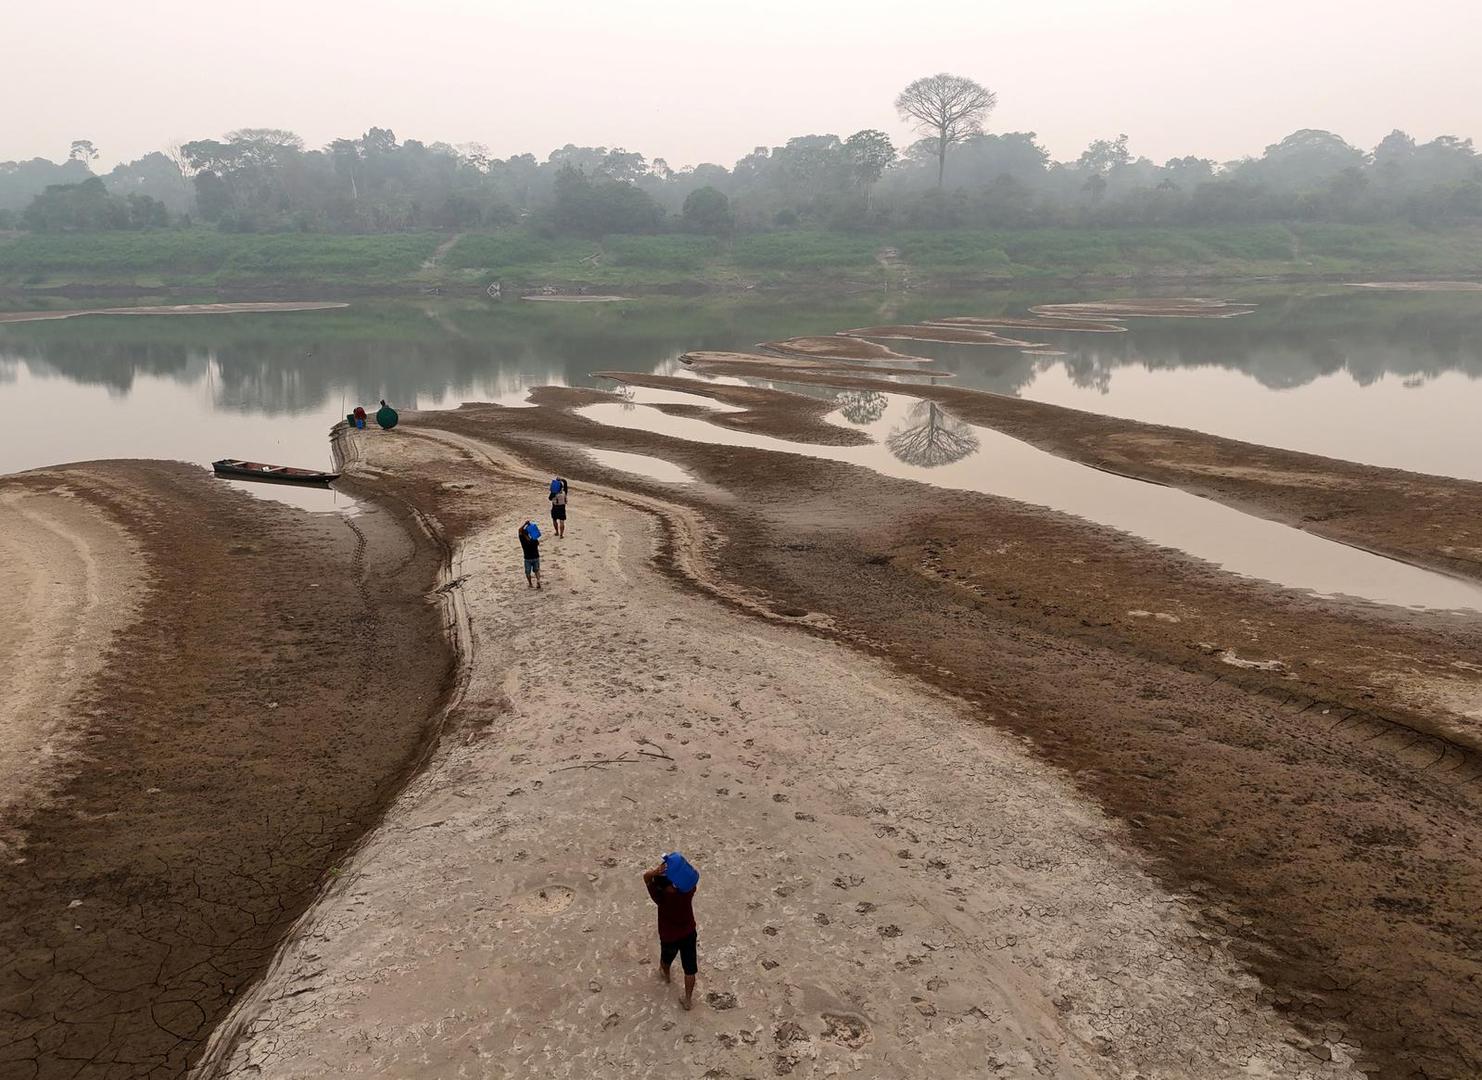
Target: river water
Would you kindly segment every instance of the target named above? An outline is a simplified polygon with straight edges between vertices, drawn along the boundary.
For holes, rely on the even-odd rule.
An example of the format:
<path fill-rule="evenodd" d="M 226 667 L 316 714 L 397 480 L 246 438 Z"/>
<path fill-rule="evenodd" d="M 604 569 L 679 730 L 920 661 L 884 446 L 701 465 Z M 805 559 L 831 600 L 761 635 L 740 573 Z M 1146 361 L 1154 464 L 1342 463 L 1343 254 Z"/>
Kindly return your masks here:
<path fill-rule="evenodd" d="M 750 349 L 758 342 L 852 327 L 960 315 L 1023 315 L 1031 304 L 1102 297 L 1035 292 L 996 292 L 969 296 L 646 300 L 604 305 L 364 301 L 332 311 L 187 317 L 98 317 L 0 325 L 0 473 L 103 457 L 164 457 L 202 464 L 227 456 L 313 467 L 329 465 L 328 428 L 358 403 L 372 410 L 382 397 L 401 409 L 454 407 L 466 399 L 519 404 L 529 388 L 543 384 L 601 385 L 592 374 L 603 369 L 674 373 L 681 353 L 695 349 Z M 1257 307 L 1234 320 L 1135 319 L 1123 335 L 1003 331 L 1050 345 L 1059 355 L 1005 348 L 891 341 L 896 350 L 932 357 L 960 385 L 1386 466 L 1482 480 L 1482 293 L 1388 293 L 1334 286 L 1220 291 Z M 1164 498 L 1113 486 L 1131 483 L 1034 459 L 996 433 L 974 430 L 979 449 L 949 463 L 918 468 L 917 478 L 1040 502 L 1200 554 L 1192 502 L 1117 513 L 1091 505 L 1141 504 Z M 1266 523 L 1294 553 L 1283 568 L 1239 549 L 1256 545 L 1254 537 L 1205 555 L 1237 572 L 1302 587 L 1425 606 L 1474 606 L 1470 595 L 1437 596 L 1437 581 L 1377 584 L 1376 567 L 1320 568 L 1322 552 L 1295 555 L 1304 534 Z M 318 509 L 332 509 L 336 495 L 263 487 L 254 491 Z M 892 398 L 876 424 L 902 424 L 913 402 Z M 1009 460 L 1038 477 L 1038 484 L 1004 489 Z M 722 443 L 723 430 L 702 423 L 690 434 Z M 886 456 L 865 463 L 889 472 Z"/>

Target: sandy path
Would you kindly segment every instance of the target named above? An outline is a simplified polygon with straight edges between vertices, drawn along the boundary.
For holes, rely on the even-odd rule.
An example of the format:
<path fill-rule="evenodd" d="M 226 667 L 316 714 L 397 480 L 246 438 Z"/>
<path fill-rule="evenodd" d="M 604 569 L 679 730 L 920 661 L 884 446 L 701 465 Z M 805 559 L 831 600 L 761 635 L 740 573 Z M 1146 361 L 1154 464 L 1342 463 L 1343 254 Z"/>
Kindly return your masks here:
<path fill-rule="evenodd" d="M 116 633 L 133 619 L 146 578 L 139 549 L 126 531 L 93 504 L 79 498 L 64 484 L 47 493 L 14 488 L 0 491 L 0 594 L 6 598 L 6 616 L 0 620 L 0 823 L 44 793 L 47 773 L 62 757 L 80 728 L 71 721 L 73 702 L 102 667 Z M 5 847 L 4 832 L 0 832 L 0 851 Z"/>
<path fill-rule="evenodd" d="M 422 265 L 422 270 L 432 270 L 437 268 L 441 261 L 465 234 L 461 231 L 453 234 L 440 243 Z"/>
<path fill-rule="evenodd" d="M 543 1076 L 674 1075 L 1109 1076 L 1343 1075 L 1344 1048 L 1313 1047 L 1261 1004 L 1261 990 L 1136 867 L 1112 825 L 1010 737 L 975 722 L 967 708 L 842 647 L 745 615 L 675 586 L 650 561 L 661 537 L 651 514 L 589 495 L 574 502 L 571 537 L 545 543 L 547 590 L 529 592 L 510 553 L 521 514 L 502 509 L 466 536 L 459 569 L 477 651 L 459 727 L 299 928 L 268 979 L 237 1010 L 230 1076 Z M 661 852 L 678 845 L 706 872 L 698 900 L 702 968 L 696 1012 L 685 1014 L 655 979 L 652 912 L 637 876 Z M 369 440 L 375 466 L 434 471 L 474 515 L 540 497 L 425 440 Z"/>

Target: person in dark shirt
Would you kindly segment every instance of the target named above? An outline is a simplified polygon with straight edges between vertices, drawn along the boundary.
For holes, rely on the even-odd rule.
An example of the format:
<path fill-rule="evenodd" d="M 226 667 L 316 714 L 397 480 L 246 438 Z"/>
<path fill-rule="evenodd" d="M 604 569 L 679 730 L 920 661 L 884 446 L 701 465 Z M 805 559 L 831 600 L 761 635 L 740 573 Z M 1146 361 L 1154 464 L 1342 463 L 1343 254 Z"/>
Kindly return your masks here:
<path fill-rule="evenodd" d="M 657 907 L 658 931 L 660 942 L 660 974 L 665 983 L 671 982 L 670 967 L 676 955 L 680 957 L 685 978 L 682 1005 L 687 1010 L 691 1009 L 697 970 L 697 929 L 691 904 L 697 887 L 698 874 L 680 857 L 687 874 L 692 874 L 696 884 L 687 891 L 680 891 L 669 878 L 669 860 L 675 856 L 667 856 L 657 866 L 644 872 L 643 878 L 649 894 Z"/>
<path fill-rule="evenodd" d="M 524 569 L 528 587 L 541 589 L 539 540 L 541 535 L 538 526 L 527 519 L 519 529 L 518 534 L 524 558 Z"/>
<path fill-rule="evenodd" d="M 567 480 L 557 477 L 551 481 L 548 496 L 551 506 L 551 513 L 554 531 L 558 539 L 564 537 L 565 525 L 567 515 L 568 489 Z"/>

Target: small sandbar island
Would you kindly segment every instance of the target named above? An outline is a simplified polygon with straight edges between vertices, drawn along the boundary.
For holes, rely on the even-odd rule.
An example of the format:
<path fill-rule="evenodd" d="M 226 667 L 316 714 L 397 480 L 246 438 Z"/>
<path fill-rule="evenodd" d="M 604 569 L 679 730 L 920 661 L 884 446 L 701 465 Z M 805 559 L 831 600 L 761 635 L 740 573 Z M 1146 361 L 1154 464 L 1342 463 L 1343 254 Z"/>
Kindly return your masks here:
<path fill-rule="evenodd" d="M 91 316 L 157 316 L 220 315 L 317 311 L 349 307 L 348 303 L 312 301 L 278 301 L 274 302 L 251 302 L 166 305 L 140 305 L 62 310 L 0 311 L 0 323 L 18 323 L 70 319 Z"/>

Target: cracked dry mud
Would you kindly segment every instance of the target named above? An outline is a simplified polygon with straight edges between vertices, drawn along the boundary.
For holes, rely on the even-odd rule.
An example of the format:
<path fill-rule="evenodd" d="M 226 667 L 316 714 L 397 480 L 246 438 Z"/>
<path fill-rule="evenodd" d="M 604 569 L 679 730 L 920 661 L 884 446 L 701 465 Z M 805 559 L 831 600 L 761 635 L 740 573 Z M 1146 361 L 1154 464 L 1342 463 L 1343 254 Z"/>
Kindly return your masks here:
<path fill-rule="evenodd" d="M 0 545 L 10 557 L 0 575 L 8 599 L 22 605 L 0 638 L 0 781 L 15 795 L 0 819 L 0 1079 L 30 1080 L 182 1076 L 217 1019 L 267 963 L 281 934 L 313 897 L 322 878 L 374 820 L 422 745 L 451 660 L 423 592 L 435 579 L 438 555 L 379 511 L 349 521 L 261 502 L 193 467 L 162 462 L 98 462 L 0 478 Z"/>
<path fill-rule="evenodd" d="M 1126 835 L 1014 738 L 981 724 L 973 708 L 856 651 L 775 620 L 754 618 L 669 576 L 689 541 L 672 518 L 574 486 L 568 537 L 543 544 L 547 589 L 527 591 L 510 548 L 536 483 L 491 447 L 410 437 L 360 440 L 386 487 L 439 477 L 437 518 L 461 537 L 460 571 L 475 649 L 470 681 L 448 737 L 320 904 L 303 918 L 269 979 L 240 1004 L 214 1050 L 229 1077 L 637 1076 L 658 1066 L 690 1076 L 832 1075 L 1344 1076 L 1350 1048 L 1333 1045 L 1319 1072 L 1311 1041 L 1270 1008 L 1270 995 L 1125 851 Z M 654 915 L 639 876 L 659 852 L 681 847 L 704 871 L 696 902 L 701 970 L 695 1010 L 680 1011 L 677 986 L 658 981 Z M 556 911 L 529 898 L 569 889 L 572 901 Z"/>

